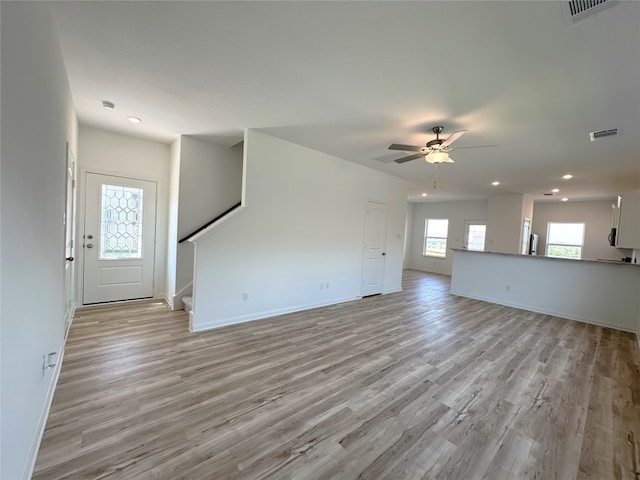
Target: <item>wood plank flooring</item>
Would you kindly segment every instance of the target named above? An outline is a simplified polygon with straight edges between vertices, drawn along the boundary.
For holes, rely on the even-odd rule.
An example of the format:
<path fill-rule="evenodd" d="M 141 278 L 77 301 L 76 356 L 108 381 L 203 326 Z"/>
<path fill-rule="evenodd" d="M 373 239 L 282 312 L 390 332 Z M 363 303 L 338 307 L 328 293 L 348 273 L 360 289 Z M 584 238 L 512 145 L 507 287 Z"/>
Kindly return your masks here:
<path fill-rule="evenodd" d="M 78 312 L 70 332 L 60 377 L 37 462 L 34 479 L 439 479 L 603 479 L 640 479 L 640 350 L 633 334 L 449 295 L 449 277 L 406 271 L 401 292 L 195 334 L 188 333 L 186 313 L 168 311 L 161 302 L 97 308 Z"/>

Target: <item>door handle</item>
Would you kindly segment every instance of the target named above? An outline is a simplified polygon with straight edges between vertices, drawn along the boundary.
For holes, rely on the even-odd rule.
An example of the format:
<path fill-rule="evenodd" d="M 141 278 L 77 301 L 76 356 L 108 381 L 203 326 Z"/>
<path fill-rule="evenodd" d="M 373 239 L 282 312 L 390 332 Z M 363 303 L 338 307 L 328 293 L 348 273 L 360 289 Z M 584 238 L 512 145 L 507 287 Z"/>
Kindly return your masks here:
<path fill-rule="evenodd" d="M 85 246 L 88 248 L 93 248 L 93 244 L 91 243 L 90 243 Z"/>
<path fill-rule="evenodd" d="M 384 252 L 382 252 L 382 256 L 386 256 L 386 253 Z"/>
<path fill-rule="evenodd" d="M 74 257 L 72 256 L 68 257 L 66 257 L 66 261 L 72 262 L 74 261 Z"/>

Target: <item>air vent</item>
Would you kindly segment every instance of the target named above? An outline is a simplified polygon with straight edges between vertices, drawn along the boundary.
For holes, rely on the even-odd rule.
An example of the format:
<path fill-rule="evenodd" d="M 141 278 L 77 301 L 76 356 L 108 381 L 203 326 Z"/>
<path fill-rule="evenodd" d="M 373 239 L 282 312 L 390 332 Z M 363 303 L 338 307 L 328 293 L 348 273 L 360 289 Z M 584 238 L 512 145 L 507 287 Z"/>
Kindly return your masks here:
<path fill-rule="evenodd" d="M 542 195 L 547 196 L 554 196 L 554 193 L 545 193 Z"/>
<path fill-rule="evenodd" d="M 601 12 L 618 4 L 620 0 L 575 0 L 567 1 L 561 0 L 561 5 L 566 26 L 571 26 L 584 21 L 597 15 Z"/>
<path fill-rule="evenodd" d="M 589 135 L 590 139 L 592 142 L 605 137 L 613 136 L 618 135 L 618 130 L 619 129 L 615 128 L 614 129 L 602 130 L 603 131 L 590 132 Z"/>

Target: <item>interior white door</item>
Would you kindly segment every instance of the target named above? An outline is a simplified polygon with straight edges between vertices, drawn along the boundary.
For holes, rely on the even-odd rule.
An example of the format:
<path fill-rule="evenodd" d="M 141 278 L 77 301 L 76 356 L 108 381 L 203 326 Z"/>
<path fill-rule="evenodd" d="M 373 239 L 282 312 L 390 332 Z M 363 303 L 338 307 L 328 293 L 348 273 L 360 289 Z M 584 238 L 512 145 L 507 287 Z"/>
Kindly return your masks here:
<path fill-rule="evenodd" d="M 130 178 L 91 173 L 87 173 L 85 195 L 85 221 L 83 241 L 83 304 L 89 304 L 145 298 L 153 297 L 156 220 L 156 182 Z"/>
<path fill-rule="evenodd" d="M 75 281 L 75 270 L 74 266 L 75 254 L 74 236 L 75 232 L 75 188 L 76 184 L 75 179 L 75 159 L 67 142 L 67 165 L 65 199 L 66 205 L 64 217 L 65 237 L 64 287 L 65 313 L 65 333 L 73 315 Z"/>
<path fill-rule="evenodd" d="M 387 228 L 388 205 L 376 202 L 368 201 L 366 211 L 365 234 L 364 259 L 363 263 L 362 296 L 368 296 L 382 293 L 385 267 Z"/>

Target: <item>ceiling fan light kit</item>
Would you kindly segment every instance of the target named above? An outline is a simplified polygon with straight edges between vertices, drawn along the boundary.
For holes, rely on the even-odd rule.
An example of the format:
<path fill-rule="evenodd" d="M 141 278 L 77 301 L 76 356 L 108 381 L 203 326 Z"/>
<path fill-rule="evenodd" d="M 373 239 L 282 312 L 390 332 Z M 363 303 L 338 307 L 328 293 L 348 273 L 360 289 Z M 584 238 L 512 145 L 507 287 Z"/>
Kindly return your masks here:
<path fill-rule="evenodd" d="M 453 159 L 450 158 L 448 153 L 444 151 L 437 151 L 429 153 L 425 156 L 425 160 L 429 163 L 435 164 L 444 163 L 455 163 Z"/>

